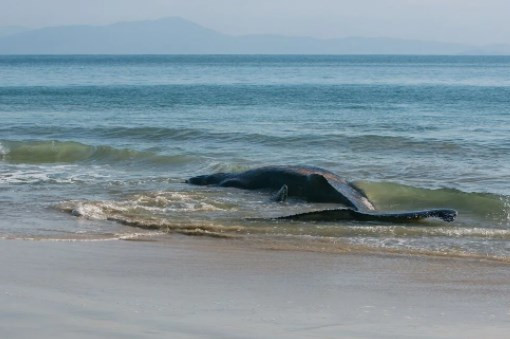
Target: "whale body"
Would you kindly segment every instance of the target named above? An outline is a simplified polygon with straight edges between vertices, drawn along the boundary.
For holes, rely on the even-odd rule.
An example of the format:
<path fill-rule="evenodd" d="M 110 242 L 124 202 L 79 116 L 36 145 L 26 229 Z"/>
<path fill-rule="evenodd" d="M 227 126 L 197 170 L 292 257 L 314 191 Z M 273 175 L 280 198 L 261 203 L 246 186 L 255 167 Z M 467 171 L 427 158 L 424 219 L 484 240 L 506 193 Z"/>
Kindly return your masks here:
<path fill-rule="evenodd" d="M 304 166 L 268 166 L 237 173 L 217 173 L 189 178 L 186 182 L 195 185 L 214 185 L 224 187 L 233 187 L 252 190 L 271 190 L 276 191 L 275 200 L 282 201 L 288 196 L 300 198 L 309 202 L 338 203 L 348 208 L 316 211 L 279 217 L 278 219 L 329 221 L 340 220 L 350 220 L 401 222 L 416 220 L 432 217 L 436 217 L 448 222 L 453 221 L 457 215 L 456 210 L 446 209 L 434 209 L 419 211 L 389 212 L 378 211 L 362 190 L 343 178 L 327 170 L 321 168 Z"/>

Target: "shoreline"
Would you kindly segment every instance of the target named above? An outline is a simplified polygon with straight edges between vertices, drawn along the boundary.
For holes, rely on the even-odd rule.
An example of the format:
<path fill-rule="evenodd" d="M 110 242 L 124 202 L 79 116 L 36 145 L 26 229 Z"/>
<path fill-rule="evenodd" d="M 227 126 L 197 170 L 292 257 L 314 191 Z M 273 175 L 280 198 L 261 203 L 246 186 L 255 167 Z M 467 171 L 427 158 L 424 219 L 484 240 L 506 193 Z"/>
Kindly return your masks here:
<path fill-rule="evenodd" d="M 320 254 L 374 256 L 384 258 L 415 258 L 416 260 L 428 258 L 432 260 L 463 260 L 467 262 L 475 262 L 491 264 L 510 265 L 510 258 L 506 257 L 490 256 L 481 254 L 450 251 L 431 251 L 423 249 L 396 248 L 354 244 L 342 239 L 327 237 L 274 235 L 262 235 L 244 234 L 238 235 L 226 234 L 197 230 L 187 230 L 170 232 L 148 228 L 122 225 L 132 231 L 126 233 L 82 234 L 78 236 L 75 232 L 68 237 L 48 236 L 0 236 L 0 241 L 17 241 L 59 243 L 85 243 L 126 241 L 131 242 L 165 242 L 174 238 L 196 240 L 202 240 L 210 243 L 211 247 L 225 246 L 229 247 L 263 251 L 316 253 Z"/>
<path fill-rule="evenodd" d="M 188 338 L 205 337 L 249 338 L 274 336 L 291 338 L 330 337 L 370 338 L 379 337 L 505 338 L 510 328 L 510 271 L 505 263 L 438 257 L 349 253 L 325 253 L 302 251 L 259 249 L 226 239 L 210 239 L 173 235 L 164 238 L 122 241 L 68 242 L 1 240 L 0 256 L 2 263 L 0 304 L 0 333 L 9 338 L 62 336 L 69 337 L 155 337 L 168 336 Z"/>

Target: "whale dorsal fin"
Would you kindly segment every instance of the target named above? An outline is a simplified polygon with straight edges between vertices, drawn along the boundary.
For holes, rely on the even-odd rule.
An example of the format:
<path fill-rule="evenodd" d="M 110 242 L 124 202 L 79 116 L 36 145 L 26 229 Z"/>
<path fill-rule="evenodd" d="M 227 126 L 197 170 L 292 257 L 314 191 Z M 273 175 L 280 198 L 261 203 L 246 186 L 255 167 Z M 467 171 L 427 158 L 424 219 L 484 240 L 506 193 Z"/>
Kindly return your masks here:
<path fill-rule="evenodd" d="M 328 178 L 326 175 L 325 178 L 330 186 L 331 185 L 334 189 L 348 200 L 356 210 L 363 211 L 374 211 L 375 207 L 373 204 L 363 192 L 352 184 L 345 180 L 341 179 L 333 178 Z"/>

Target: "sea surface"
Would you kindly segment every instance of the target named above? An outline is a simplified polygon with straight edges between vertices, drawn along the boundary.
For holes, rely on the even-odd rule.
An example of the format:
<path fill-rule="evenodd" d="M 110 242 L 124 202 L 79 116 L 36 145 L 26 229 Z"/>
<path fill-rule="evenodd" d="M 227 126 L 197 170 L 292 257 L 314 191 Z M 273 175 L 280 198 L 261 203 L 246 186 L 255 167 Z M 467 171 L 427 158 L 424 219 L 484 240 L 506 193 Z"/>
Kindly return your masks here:
<path fill-rule="evenodd" d="M 272 248 L 336 251 L 367 251 L 476 257 L 510 261 L 510 57 L 471 56 L 0 56 L 0 238 L 19 239 L 86 241 L 162 237 L 177 234 L 235 239 L 263 243 Z M 292 199 L 282 204 L 269 201 L 270 192 L 257 192 L 228 188 L 191 186 L 183 182 L 191 176 L 216 172 L 242 171 L 262 165 L 308 165 L 325 168 L 356 183 L 381 211 L 400 211 L 433 208 L 456 208 L 460 216 L 451 224 L 435 219 L 405 224 L 348 221 L 328 222 L 291 222 L 259 219 L 342 206 L 331 204 L 314 204 Z"/>

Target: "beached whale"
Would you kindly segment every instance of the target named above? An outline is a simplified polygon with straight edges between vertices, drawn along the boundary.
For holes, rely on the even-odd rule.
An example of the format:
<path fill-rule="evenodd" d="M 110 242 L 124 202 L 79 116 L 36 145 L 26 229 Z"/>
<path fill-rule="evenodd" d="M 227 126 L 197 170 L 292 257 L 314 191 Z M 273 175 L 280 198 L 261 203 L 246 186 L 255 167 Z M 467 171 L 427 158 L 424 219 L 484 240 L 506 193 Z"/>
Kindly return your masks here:
<path fill-rule="evenodd" d="M 268 189 L 277 192 L 272 198 L 277 201 L 283 201 L 289 196 L 298 197 L 310 202 L 337 203 L 344 205 L 348 208 L 324 210 L 279 217 L 279 219 L 330 221 L 339 220 L 367 220 L 395 222 L 402 222 L 422 219 L 430 217 L 436 217 L 448 222 L 453 221 L 457 215 L 456 210 L 446 209 L 435 209 L 419 211 L 391 212 L 376 211 L 375 207 L 362 190 L 346 180 L 331 172 L 320 168 L 301 166 L 268 166 L 237 173 L 219 173 L 198 176 L 190 178 L 185 182 L 195 185 L 215 185 L 225 187 L 234 187 L 243 189 L 258 190 Z"/>

